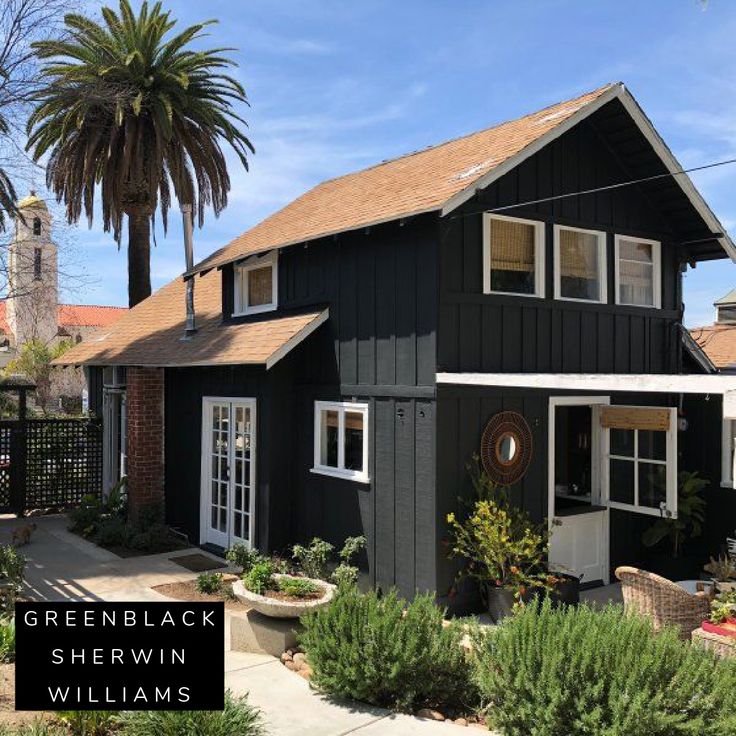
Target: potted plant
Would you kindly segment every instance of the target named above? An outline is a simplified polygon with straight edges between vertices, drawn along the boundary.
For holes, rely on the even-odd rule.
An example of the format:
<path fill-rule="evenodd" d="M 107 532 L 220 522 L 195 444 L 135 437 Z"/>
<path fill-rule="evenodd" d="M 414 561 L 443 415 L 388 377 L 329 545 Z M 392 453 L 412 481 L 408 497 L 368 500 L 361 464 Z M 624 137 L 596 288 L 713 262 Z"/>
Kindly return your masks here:
<path fill-rule="evenodd" d="M 658 518 L 642 535 L 642 542 L 646 548 L 654 548 L 665 540 L 669 540 L 671 547 L 671 553 L 666 553 L 661 560 L 654 560 L 654 565 L 660 573 L 670 577 L 680 575 L 684 566 L 688 568 L 687 574 L 691 574 L 690 568 L 694 568 L 692 574 L 697 568 L 699 562 L 695 559 L 683 559 L 683 550 L 688 540 L 700 537 L 705 519 L 706 502 L 702 494 L 709 481 L 700 477 L 697 472 L 681 471 L 678 475 L 678 511 L 677 518 L 665 517 Z"/>
<path fill-rule="evenodd" d="M 474 503 L 467 518 L 460 521 L 453 512 L 446 518 L 450 526 L 450 543 L 451 555 L 465 560 L 467 566 L 459 575 L 477 579 L 486 598 L 488 611 L 495 622 L 512 613 L 514 605 L 522 603 L 533 591 L 550 590 L 549 576 L 545 562 L 549 544 L 549 536 L 546 525 L 534 524 L 526 512 L 511 503 L 505 490 L 494 486 L 484 474 L 476 470 L 473 476 L 479 498 Z"/>
<path fill-rule="evenodd" d="M 736 584 L 733 579 L 736 578 L 736 564 L 726 555 L 721 555 L 716 559 L 710 556 L 710 561 L 704 566 L 703 570 L 711 575 L 717 590 L 724 592 L 736 589 Z"/>

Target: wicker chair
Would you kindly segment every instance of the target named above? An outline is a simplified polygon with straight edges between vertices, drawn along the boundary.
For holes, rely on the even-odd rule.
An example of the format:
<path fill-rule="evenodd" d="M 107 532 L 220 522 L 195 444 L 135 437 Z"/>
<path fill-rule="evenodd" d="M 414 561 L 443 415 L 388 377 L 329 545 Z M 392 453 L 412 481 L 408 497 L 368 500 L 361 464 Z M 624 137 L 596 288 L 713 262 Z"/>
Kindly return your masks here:
<path fill-rule="evenodd" d="M 702 591 L 692 595 L 675 583 L 655 574 L 635 568 L 623 566 L 616 569 L 615 574 L 622 584 L 622 592 L 626 611 L 634 611 L 651 618 L 656 630 L 670 624 L 680 628 L 680 637 L 684 640 L 690 640 L 691 632 L 701 626 L 702 621 L 709 618 L 711 595 Z"/>

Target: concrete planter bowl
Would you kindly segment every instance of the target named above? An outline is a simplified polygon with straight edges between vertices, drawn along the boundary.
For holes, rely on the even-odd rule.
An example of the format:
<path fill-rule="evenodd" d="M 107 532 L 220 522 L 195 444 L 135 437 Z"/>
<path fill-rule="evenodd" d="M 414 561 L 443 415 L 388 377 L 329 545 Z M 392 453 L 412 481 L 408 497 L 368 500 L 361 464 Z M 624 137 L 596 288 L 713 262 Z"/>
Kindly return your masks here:
<path fill-rule="evenodd" d="M 260 595 L 246 589 L 241 579 L 233 583 L 233 592 L 236 597 L 252 609 L 265 616 L 273 618 L 288 619 L 298 618 L 305 613 L 323 607 L 332 600 L 335 590 L 335 586 L 320 580 L 309 579 L 324 591 L 322 597 L 297 601 L 289 601 Z M 275 579 L 295 577 L 281 574 L 274 574 Z"/>

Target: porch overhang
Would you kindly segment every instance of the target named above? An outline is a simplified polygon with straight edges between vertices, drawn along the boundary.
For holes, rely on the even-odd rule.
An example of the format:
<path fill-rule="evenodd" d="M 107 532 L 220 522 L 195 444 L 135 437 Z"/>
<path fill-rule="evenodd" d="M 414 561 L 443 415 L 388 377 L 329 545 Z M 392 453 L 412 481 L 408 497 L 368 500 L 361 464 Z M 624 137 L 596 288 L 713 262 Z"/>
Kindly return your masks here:
<path fill-rule="evenodd" d="M 626 392 L 719 395 L 723 396 L 723 418 L 736 420 L 736 376 L 728 375 L 640 374 L 504 373 L 437 373 L 436 380 L 437 384 L 472 386 L 505 387 L 568 391 L 578 391 L 583 393 Z"/>

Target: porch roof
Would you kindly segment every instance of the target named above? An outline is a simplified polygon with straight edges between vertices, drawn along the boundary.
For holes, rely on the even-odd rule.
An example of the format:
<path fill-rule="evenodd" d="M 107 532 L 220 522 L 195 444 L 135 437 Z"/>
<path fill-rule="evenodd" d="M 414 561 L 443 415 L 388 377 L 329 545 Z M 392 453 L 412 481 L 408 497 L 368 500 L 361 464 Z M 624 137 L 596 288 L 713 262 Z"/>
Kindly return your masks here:
<path fill-rule="evenodd" d="M 592 393 L 619 392 L 632 393 L 639 392 L 652 393 L 707 394 L 723 396 L 723 418 L 736 419 L 736 375 L 666 374 L 600 374 L 540 373 L 438 373 L 436 378 L 437 384 L 476 386 L 528 388 Z"/>
<path fill-rule="evenodd" d="M 329 311 L 323 307 L 312 307 L 308 310 L 287 314 L 266 313 L 253 320 L 234 323 L 222 323 L 221 275 L 215 271 L 197 280 L 195 300 L 197 331 L 189 340 L 183 341 L 185 326 L 184 300 L 185 282 L 176 279 L 136 306 L 110 327 L 100 329 L 91 337 L 70 349 L 53 362 L 57 365 L 109 365 L 175 367 L 248 364 L 263 365 L 269 369 L 327 319 Z"/>

